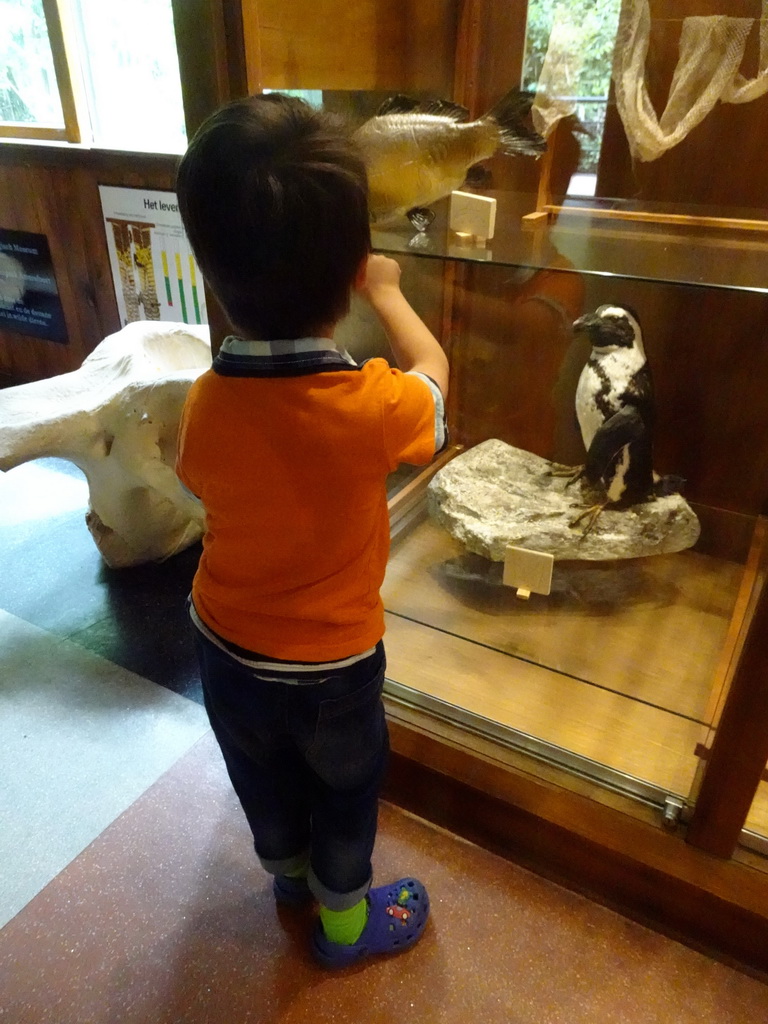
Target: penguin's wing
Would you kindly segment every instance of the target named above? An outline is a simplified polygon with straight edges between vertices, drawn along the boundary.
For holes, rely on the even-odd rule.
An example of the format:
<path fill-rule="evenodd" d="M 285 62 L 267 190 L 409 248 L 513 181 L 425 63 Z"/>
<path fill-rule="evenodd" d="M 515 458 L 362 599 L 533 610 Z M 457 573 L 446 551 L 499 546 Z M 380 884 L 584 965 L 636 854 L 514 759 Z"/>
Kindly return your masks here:
<path fill-rule="evenodd" d="M 626 406 L 605 421 L 595 434 L 588 451 L 585 468 L 588 479 L 604 479 L 611 466 L 626 445 L 646 437 L 651 441 L 642 415 L 634 406 Z"/>
<path fill-rule="evenodd" d="M 636 408 L 646 424 L 653 424 L 655 409 L 653 382 L 650 369 L 646 363 L 630 377 L 625 390 L 621 397 L 622 405 L 627 405 Z"/>

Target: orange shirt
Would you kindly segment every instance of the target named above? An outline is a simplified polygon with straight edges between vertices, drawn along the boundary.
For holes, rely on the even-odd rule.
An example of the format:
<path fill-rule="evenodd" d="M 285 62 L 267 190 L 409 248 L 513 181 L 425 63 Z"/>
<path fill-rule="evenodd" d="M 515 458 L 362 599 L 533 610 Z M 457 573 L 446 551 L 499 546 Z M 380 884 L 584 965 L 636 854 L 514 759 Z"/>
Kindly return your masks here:
<path fill-rule="evenodd" d="M 390 546 L 385 479 L 402 461 L 420 465 L 430 461 L 436 450 L 435 403 L 429 385 L 421 377 L 391 368 L 383 359 L 373 359 L 360 366 L 294 376 L 227 376 L 210 369 L 192 384 L 181 420 L 177 472 L 184 485 L 201 499 L 208 518 L 201 559 L 191 594 L 200 619 L 222 638 L 245 649 L 278 659 L 314 662 L 330 661 L 360 653 L 375 645 L 384 633 L 383 607 L 379 594 Z"/>

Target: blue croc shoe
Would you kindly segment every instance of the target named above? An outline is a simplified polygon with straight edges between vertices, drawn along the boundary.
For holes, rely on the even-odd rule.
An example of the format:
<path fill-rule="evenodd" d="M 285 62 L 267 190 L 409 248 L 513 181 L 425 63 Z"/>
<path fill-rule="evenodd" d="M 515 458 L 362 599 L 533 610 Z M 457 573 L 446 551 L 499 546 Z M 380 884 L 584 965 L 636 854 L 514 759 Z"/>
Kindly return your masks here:
<path fill-rule="evenodd" d="M 308 885 L 306 878 L 292 877 L 285 875 L 276 875 L 273 879 L 273 891 L 276 902 L 286 906 L 301 907 L 309 904 L 315 899 Z"/>
<path fill-rule="evenodd" d="M 342 968 L 353 964 L 371 955 L 396 953 L 404 951 L 416 943 L 423 933 L 429 913 L 429 898 L 426 890 L 420 882 L 411 878 L 404 878 L 390 885 L 371 889 L 367 897 L 369 908 L 367 923 L 357 942 L 351 945 L 339 944 L 328 940 L 319 921 L 313 934 L 313 952 L 319 963 L 328 968 Z"/>

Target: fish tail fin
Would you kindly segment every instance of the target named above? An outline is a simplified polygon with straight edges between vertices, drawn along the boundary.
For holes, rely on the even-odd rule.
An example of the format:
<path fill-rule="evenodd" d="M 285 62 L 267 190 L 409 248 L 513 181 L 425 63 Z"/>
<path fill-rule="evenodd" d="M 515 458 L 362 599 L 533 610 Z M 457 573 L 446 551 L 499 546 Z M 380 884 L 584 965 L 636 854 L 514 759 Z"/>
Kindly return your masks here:
<path fill-rule="evenodd" d="M 502 150 L 511 155 L 527 155 L 540 156 L 546 149 L 546 140 L 530 126 L 526 120 L 534 100 L 534 94 L 514 87 L 497 102 L 486 114 L 486 118 L 496 122 L 500 130 L 500 141 Z"/>

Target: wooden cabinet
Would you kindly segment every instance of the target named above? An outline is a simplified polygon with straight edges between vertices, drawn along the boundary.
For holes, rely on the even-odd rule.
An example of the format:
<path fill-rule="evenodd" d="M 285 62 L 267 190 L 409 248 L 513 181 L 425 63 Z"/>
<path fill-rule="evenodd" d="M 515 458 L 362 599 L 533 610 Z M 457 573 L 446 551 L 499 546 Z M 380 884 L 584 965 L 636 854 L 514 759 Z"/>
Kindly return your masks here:
<path fill-rule="evenodd" d="M 768 504 L 768 421 L 765 415 L 768 233 L 638 218 L 611 222 L 565 197 L 580 145 L 571 125 L 553 135 L 547 161 L 493 159 L 492 193 L 499 202 L 497 235 L 484 251 L 461 250 L 446 226 L 445 207 L 417 249 L 409 226 L 374 234 L 374 246 L 401 258 L 407 290 L 450 354 L 452 374 L 449 421 L 453 442 L 468 447 L 494 436 L 549 458 L 576 462 L 583 454 L 572 416 L 574 385 L 587 354 L 574 347 L 570 323 L 605 300 L 631 303 L 642 313 L 658 394 L 657 469 L 681 474 L 702 525 L 702 539 L 694 552 L 631 563 L 562 567 L 559 592 L 521 610 L 514 596 L 467 577 L 461 547 L 419 511 L 428 476 L 405 484 L 391 501 L 397 532 L 384 593 L 388 613 L 390 714 L 394 755 L 388 793 L 409 808 L 655 923 L 764 969 L 767 965 L 768 875 L 748 851 L 732 857 L 768 755 L 768 712 L 762 696 L 768 664 L 765 520 Z M 349 109 L 365 109 L 360 92 L 428 92 L 462 101 L 478 116 L 521 77 L 528 4 L 478 0 L 410 5 L 382 0 L 330 9 L 244 0 L 241 6 L 249 87 L 323 90 L 337 107 L 341 90 L 357 94 Z M 765 99 L 742 109 L 721 110 L 656 165 L 632 166 L 619 117 L 610 102 L 597 177 L 595 209 L 631 199 L 629 210 L 680 211 L 683 201 L 709 205 L 706 215 L 726 216 L 732 206 L 764 207 L 765 177 L 757 160 L 742 160 L 740 188 L 731 188 L 729 148 L 756 145 Z M 690 2 L 684 10 L 652 0 L 651 95 L 669 85 L 682 15 L 712 13 Z M 522 220 L 553 196 L 566 208 L 537 227 Z M 357 345 L 381 346 L 374 326 L 354 320 Z M 724 3 L 724 13 L 757 17 L 753 9 Z"/>

